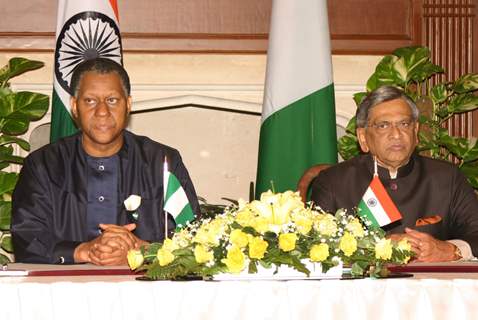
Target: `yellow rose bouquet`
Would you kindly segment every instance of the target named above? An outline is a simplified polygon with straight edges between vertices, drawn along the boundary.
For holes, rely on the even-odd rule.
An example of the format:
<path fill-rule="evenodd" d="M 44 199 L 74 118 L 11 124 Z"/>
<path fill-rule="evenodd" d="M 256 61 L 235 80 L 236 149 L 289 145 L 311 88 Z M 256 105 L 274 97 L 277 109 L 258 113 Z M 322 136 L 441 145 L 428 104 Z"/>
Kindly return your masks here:
<path fill-rule="evenodd" d="M 320 263 L 323 273 L 340 263 L 350 267 L 351 276 L 365 276 L 379 277 L 387 274 L 386 264 L 405 264 L 413 255 L 410 246 L 406 241 L 395 243 L 385 237 L 384 231 L 379 228 L 366 227 L 371 224 L 347 213 L 343 210 L 339 210 L 333 215 L 303 203 L 298 193 L 291 192 L 275 193 L 269 191 L 262 194 L 261 199 L 247 203 L 239 200 L 238 205 L 229 207 L 222 213 L 213 218 L 194 222 L 161 243 L 154 243 L 140 249 L 129 251 L 128 261 L 132 270 L 146 270 L 146 276 L 152 279 L 174 279 L 192 275 L 207 277 L 223 273 L 257 272 L 258 266 L 269 269 L 286 265 L 308 276 L 310 272 L 304 262 Z"/>

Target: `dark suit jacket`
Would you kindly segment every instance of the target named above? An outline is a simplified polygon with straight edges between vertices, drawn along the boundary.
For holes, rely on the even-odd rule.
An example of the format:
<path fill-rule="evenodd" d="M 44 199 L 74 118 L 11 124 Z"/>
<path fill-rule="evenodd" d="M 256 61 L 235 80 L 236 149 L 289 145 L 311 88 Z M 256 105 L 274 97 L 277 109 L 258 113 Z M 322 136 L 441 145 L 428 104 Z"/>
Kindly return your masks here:
<path fill-rule="evenodd" d="M 472 188 L 458 169 L 450 163 L 419 156 L 414 154 L 406 166 L 399 168 L 397 178 L 391 180 L 387 169 L 379 167 L 379 176 L 385 188 L 402 215 L 403 219 L 384 227 L 387 232 L 394 233 L 403 232 L 405 227 L 410 227 L 422 232 L 426 232 L 441 240 L 461 239 L 469 243 L 475 256 L 478 256 L 478 199 Z M 366 190 L 373 176 L 373 161 L 371 155 L 361 155 L 330 168 L 321 172 L 312 185 L 312 201 L 327 211 L 334 212 L 340 208 L 345 208 L 350 212 L 355 212 L 355 209 Z M 417 219 L 431 216 L 441 216 L 441 222 L 416 227 Z"/>
<path fill-rule="evenodd" d="M 80 243 L 88 241 L 86 219 L 87 195 L 87 164 L 81 141 L 81 135 L 77 134 L 44 147 L 34 152 L 27 157 L 21 171 L 19 180 L 13 193 L 12 212 L 12 225 L 11 229 L 16 261 L 36 263 L 73 263 L 73 251 Z M 124 144 L 119 153 L 118 200 L 118 213 L 117 222 L 120 226 L 135 221 L 137 227 L 134 233 L 140 238 L 147 241 L 161 241 L 164 237 L 163 188 L 163 168 L 164 156 L 167 155 L 170 171 L 174 173 L 184 188 L 195 215 L 200 214 L 197 198 L 192 182 L 177 150 L 153 141 L 149 138 L 140 136 L 124 131 Z M 134 221 L 132 217 L 124 208 L 123 201 L 131 194 L 140 195 L 142 199 L 138 211 L 138 220 Z M 169 229 L 174 229 L 174 221 L 171 217 L 168 221 Z"/>

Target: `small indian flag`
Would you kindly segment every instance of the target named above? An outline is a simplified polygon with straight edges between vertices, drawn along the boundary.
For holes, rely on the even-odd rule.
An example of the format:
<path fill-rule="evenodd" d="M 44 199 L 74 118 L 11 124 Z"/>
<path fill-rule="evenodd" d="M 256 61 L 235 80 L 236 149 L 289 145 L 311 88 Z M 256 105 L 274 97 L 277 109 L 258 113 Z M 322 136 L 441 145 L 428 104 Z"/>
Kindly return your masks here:
<path fill-rule="evenodd" d="M 177 229 L 186 225 L 188 221 L 192 221 L 195 217 L 194 213 L 184 190 L 179 181 L 175 175 L 169 171 L 168 166 L 167 160 L 165 157 L 164 166 L 164 176 L 163 174 L 164 180 L 163 179 L 164 187 L 164 211 L 172 215 L 176 223 Z M 166 223 L 167 225 L 167 219 L 165 219 Z"/>
<path fill-rule="evenodd" d="M 375 174 L 370 184 L 362 198 L 358 206 L 358 214 L 363 218 L 370 221 L 373 226 L 380 227 L 384 226 L 396 221 L 400 220 L 402 216 L 385 189 L 378 176 Z"/>

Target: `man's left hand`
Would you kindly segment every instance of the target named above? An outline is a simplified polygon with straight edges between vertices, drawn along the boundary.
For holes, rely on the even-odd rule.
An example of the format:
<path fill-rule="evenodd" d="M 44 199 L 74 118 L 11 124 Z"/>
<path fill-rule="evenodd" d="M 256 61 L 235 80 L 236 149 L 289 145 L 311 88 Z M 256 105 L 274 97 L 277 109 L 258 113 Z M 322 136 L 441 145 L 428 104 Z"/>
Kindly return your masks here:
<path fill-rule="evenodd" d="M 426 233 L 420 232 L 406 227 L 405 232 L 407 237 L 411 242 L 416 244 L 416 248 L 414 245 L 414 250 L 416 253 L 416 261 L 423 262 L 440 262 L 457 260 L 456 253 L 456 246 L 450 242 L 439 240 L 430 235 Z"/>

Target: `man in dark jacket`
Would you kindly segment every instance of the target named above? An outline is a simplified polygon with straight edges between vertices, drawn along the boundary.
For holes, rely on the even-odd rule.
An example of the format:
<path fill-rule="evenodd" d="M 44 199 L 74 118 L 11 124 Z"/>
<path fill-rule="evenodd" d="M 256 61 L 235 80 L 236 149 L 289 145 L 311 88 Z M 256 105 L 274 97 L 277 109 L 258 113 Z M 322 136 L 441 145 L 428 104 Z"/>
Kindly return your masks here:
<path fill-rule="evenodd" d="M 357 112 L 357 137 L 364 154 L 339 164 L 321 172 L 312 184 L 312 200 L 324 210 L 329 211 L 345 208 L 350 212 L 354 211 L 371 182 L 374 172 L 374 160 L 378 163 L 378 175 L 388 194 L 401 213 L 402 219 L 383 227 L 393 240 L 407 238 L 416 254 L 417 260 L 426 262 L 468 259 L 478 255 L 478 201 L 474 191 L 458 168 L 447 162 L 420 156 L 414 152 L 418 139 L 418 109 L 413 101 L 397 88 L 385 86 L 370 93 L 362 103 Z"/>
<path fill-rule="evenodd" d="M 116 265 L 125 264 L 127 251 L 154 241 L 164 240 L 165 229 L 174 230 L 175 220 L 170 216 L 165 227 L 163 176 L 164 162 L 167 158 L 169 171 L 178 178 L 191 208 L 196 215 L 200 213 L 196 195 L 192 182 L 177 150 L 153 141 L 149 138 L 135 135 L 125 130 L 131 106 L 129 77 L 123 67 L 109 59 L 98 58 L 84 62 L 76 68 L 71 80 L 71 111 L 80 130 L 78 134 L 59 140 L 32 153 L 26 159 L 13 195 L 12 210 L 12 234 L 16 261 L 36 263 L 75 263 L 88 262 L 100 265 Z M 137 199 L 136 208 L 126 208 L 124 201 L 133 195 Z"/>

